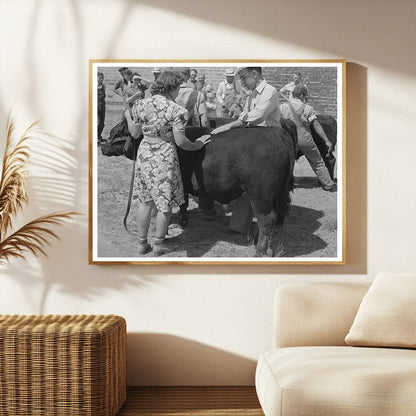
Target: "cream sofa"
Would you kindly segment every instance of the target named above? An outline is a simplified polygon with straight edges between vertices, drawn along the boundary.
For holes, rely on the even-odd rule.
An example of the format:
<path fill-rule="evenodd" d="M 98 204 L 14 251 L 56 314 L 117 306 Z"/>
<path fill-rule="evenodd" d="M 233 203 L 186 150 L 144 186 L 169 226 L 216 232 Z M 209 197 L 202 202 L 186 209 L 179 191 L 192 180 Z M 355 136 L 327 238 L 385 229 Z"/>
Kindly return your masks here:
<path fill-rule="evenodd" d="M 346 283 L 312 283 L 285 286 L 278 289 L 275 294 L 274 313 L 274 348 L 261 356 L 258 362 L 256 373 L 256 388 L 259 400 L 266 416 L 317 416 L 321 415 L 334 416 L 409 416 L 416 415 L 416 349 L 365 347 L 348 346 L 344 340 L 354 320 L 363 297 L 369 289 L 370 284 Z M 416 327 L 409 327 L 416 335 Z"/>

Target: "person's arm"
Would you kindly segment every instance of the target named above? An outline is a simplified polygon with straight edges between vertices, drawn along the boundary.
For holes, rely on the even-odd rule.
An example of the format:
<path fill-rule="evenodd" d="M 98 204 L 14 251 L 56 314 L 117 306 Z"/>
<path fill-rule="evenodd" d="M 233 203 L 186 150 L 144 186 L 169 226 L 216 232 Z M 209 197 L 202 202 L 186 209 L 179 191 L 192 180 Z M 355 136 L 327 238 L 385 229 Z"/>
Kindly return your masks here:
<path fill-rule="evenodd" d="M 113 92 L 118 95 L 123 97 L 123 95 L 119 90 L 121 87 L 121 83 L 119 80 L 115 85 L 113 89 Z"/>
<path fill-rule="evenodd" d="M 334 147 L 332 143 L 329 140 L 322 126 L 317 119 L 314 119 L 312 122 L 314 128 L 317 133 L 325 142 L 328 148 L 327 155 L 325 156 L 330 156 L 334 149 Z"/>
<path fill-rule="evenodd" d="M 283 93 L 282 92 L 280 89 L 279 94 L 280 98 L 281 98 L 285 101 L 289 101 L 290 99 L 291 98 L 287 95 Z"/>
<path fill-rule="evenodd" d="M 198 106 L 198 113 L 200 116 L 200 122 L 202 127 L 208 127 L 210 126 L 209 121 L 207 115 L 207 110 L 205 102 L 205 98 L 203 94 L 200 92 L 198 94 L 198 98 L 197 103 L 199 103 Z"/>
<path fill-rule="evenodd" d="M 206 112 L 202 114 L 201 115 L 200 120 L 202 128 L 203 127 L 210 127 L 210 124 L 208 119 L 207 112 Z"/>
<path fill-rule="evenodd" d="M 130 104 L 131 102 L 135 101 L 140 94 L 141 92 L 139 91 L 137 92 L 131 96 L 127 98 L 126 98 L 125 102 L 126 104 Z"/>
<path fill-rule="evenodd" d="M 149 80 L 142 77 L 140 77 L 140 80 L 144 82 L 145 83 L 147 87 L 153 82 Z"/>
<path fill-rule="evenodd" d="M 128 108 L 125 112 L 125 116 L 127 121 L 128 127 L 129 132 L 133 138 L 137 139 L 142 133 L 141 123 L 135 123 L 133 120 L 129 109 Z"/>
<path fill-rule="evenodd" d="M 177 146 L 184 150 L 191 151 L 195 151 L 200 149 L 211 141 L 211 135 L 204 135 L 195 140 L 195 142 L 190 141 L 185 135 L 184 130 L 178 130 L 174 129 L 173 132 L 174 139 Z"/>
<path fill-rule="evenodd" d="M 216 106 L 217 107 L 215 103 L 213 102 L 206 101 L 208 102 L 205 103 L 207 108 L 211 110 L 216 110 Z"/>
<path fill-rule="evenodd" d="M 231 122 L 227 124 L 221 126 L 211 131 L 211 135 L 213 135 L 221 133 L 229 130 L 233 128 L 236 128 L 244 126 L 245 123 L 242 120 L 238 119 L 236 120 Z"/>
<path fill-rule="evenodd" d="M 220 83 L 216 94 L 217 102 L 222 105 L 224 101 L 222 97 L 223 93 L 223 85 L 224 85 L 221 81 Z"/>

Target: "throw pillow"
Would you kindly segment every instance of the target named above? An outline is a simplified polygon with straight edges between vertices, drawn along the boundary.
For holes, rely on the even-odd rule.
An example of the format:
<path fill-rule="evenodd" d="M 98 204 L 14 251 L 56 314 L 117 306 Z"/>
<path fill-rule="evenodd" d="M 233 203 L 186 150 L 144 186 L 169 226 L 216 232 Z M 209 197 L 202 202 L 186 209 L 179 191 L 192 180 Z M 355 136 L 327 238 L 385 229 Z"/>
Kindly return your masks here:
<path fill-rule="evenodd" d="M 376 277 L 362 301 L 350 330 L 345 339 L 346 343 L 353 346 L 416 348 L 416 274 L 380 273 Z"/>

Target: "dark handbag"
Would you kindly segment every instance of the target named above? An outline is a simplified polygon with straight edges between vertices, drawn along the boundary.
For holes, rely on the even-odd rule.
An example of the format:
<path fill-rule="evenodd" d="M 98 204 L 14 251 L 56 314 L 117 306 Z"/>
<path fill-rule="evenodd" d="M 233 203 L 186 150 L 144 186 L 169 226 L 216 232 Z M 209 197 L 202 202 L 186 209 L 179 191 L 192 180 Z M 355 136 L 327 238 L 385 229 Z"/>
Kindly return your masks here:
<path fill-rule="evenodd" d="M 118 156 L 123 155 L 131 160 L 136 160 L 139 145 L 143 135 L 136 139 L 133 138 L 129 133 L 126 119 L 124 119 L 121 121 L 111 129 L 109 137 L 106 142 L 101 144 L 101 150 L 103 155 L 108 156 Z"/>

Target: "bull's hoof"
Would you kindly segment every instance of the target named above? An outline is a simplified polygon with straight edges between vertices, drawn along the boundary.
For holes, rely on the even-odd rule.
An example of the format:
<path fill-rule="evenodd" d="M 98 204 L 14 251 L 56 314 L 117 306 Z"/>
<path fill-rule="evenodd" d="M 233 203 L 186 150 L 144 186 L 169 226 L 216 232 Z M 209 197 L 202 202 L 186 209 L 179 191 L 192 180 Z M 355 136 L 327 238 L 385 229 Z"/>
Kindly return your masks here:
<path fill-rule="evenodd" d="M 254 257 L 268 257 L 267 253 L 265 251 L 259 250 L 256 249 L 256 251 Z"/>
<path fill-rule="evenodd" d="M 285 253 L 285 249 L 283 243 L 281 242 L 279 242 L 275 247 L 271 248 L 271 253 L 272 251 L 271 257 L 284 257 Z"/>
<path fill-rule="evenodd" d="M 331 193 L 337 192 L 337 184 L 335 183 L 331 186 L 323 187 L 323 190 Z"/>

